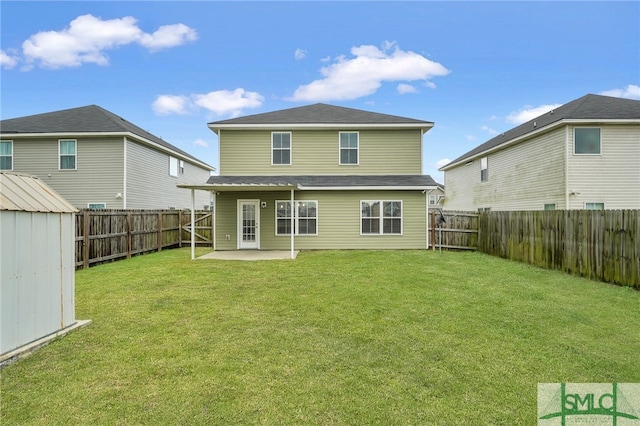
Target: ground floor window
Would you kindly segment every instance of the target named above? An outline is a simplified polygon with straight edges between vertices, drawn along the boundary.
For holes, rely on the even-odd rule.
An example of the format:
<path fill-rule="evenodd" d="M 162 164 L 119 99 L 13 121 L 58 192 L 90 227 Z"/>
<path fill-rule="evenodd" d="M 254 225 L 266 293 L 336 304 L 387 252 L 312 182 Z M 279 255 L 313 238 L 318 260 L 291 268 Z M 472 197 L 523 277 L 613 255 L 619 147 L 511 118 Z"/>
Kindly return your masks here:
<path fill-rule="evenodd" d="M 380 235 L 393 234 L 398 235 L 402 234 L 402 201 L 364 200 L 361 203 L 361 235 Z"/>
<path fill-rule="evenodd" d="M 295 235 L 318 235 L 318 219 L 317 215 L 318 201 L 293 201 L 296 207 L 294 212 L 291 207 L 291 201 L 284 200 L 276 201 L 276 235 L 291 235 L 291 224 L 292 214 L 294 214 Z"/>
<path fill-rule="evenodd" d="M 604 210 L 604 203 L 600 202 L 586 202 L 585 205 L 585 209 L 590 210 Z"/>

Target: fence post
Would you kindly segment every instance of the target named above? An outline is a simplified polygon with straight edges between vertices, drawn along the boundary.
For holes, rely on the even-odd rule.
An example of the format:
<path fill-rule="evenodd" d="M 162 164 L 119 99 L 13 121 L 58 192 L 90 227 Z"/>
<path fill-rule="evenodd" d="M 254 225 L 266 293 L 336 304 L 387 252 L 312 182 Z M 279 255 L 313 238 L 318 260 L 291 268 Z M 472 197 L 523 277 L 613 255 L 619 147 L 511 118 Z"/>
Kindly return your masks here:
<path fill-rule="evenodd" d="M 132 255 L 132 232 L 131 227 L 132 229 L 131 220 L 131 213 L 129 210 L 127 213 L 127 259 L 130 259 Z"/>
<path fill-rule="evenodd" d="M 158 211 L 157 229 L 157 251 L 161 251 L 163 247 L 163 240 L 162 242 L 163 234 L 162 230 L 163 226 L 163 215 L 162 211 Z"/>
<path fill-rule="evenodd" d="M 83 226 L 84 230 L 83 235 L 83 244 L 82 248 L 83 264 L 83 268 L 88 268 L 89 266 L 89 211 L 85 209 L 83 212 Z"/>
<path fill-rule="evenodd" d="M 182 210 L 178 210 L 178 237 L 179 247 L 182 248 Z"/>

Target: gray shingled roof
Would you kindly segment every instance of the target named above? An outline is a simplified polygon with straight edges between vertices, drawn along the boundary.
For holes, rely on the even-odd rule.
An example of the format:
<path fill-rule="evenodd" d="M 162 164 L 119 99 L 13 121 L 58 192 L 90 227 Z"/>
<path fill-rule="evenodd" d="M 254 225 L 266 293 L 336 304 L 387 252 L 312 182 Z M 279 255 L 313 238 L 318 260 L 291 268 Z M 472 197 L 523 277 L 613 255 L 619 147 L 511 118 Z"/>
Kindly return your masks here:
<path fill-rule="evenodd" d="M 441 186 L 428 175 L 327 175 L 323 176 L 211 176 L 207 182 L 208 185 L 218 185 L 225 186 L 229 185 L 242 186 L 300 186 L 308 189 L 332 187 L 417 187 L 421 188 L 433 186 Z"/>
<path fill-rule="evenodd" d="M 563 120 L 640 120 L 640 101 L 592 94 L 588 94 L 582 97 L 565 104 L 550 112 L 546 113 L 493 138 L 460 156 L 441 168 L 440 170 L 494 148 L 530 133 Z"/>
<path fill-rule="evenodd" d="M 99 133 L 131 133 L 145 139 L 153 142 L 167 149 L 208 167 L 213 171 L 214 168 L 195 157 L 115 114 L 97 105 L 86 106 L 10 119 L 0 120 L 0 134 L 34 134 L 39 133 L 50 134 Z"/>
<path fill-rule="evenodd" d="M 431 127 L 434 123 L 426 121 L 391 115 L 371 112 L 349 108 L 318 103 L 312 105 L 293 108 L 218 121 L 209 123 L 209 127 L 214 128 L 218 126 L 231 125 L 266 125 L 281 124 L 285 125 L 308 124 L 322 124 L 326 125 L 337 124 L 374 124 L 379 125 L 389 124 L 416 125 L 416 127 Z"/>

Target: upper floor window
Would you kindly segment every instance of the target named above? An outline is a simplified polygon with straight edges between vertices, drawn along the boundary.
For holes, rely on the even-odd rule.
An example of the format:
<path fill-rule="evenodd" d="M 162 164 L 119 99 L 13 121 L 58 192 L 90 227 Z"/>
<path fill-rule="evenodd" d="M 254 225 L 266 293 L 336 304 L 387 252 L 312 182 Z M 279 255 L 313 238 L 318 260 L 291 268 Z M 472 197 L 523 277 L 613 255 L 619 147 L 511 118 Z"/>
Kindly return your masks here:
<path fill-rule="evenodd" d="M 169 175 L 175 177 L 179 176 L 178 175 L 179 169 L 179 161 L 177 158 L 173 157 L 169 157 Z"/>
<path fill-rule="evenodd" d="M 59 140 L 59 170 L 77 170 L 77 140 Z"/>
<path fill-rule="evenodd" d="M 317 213 L 318 201 L 295 201 L 296 209 L 294 220 L 295 235 L 318 235 L 318 230 L 317 224 L 318 218 Z M 292 216 L 291 201 L 276 201 L 276 235 L 291 235 L 291 214 Z"/>
<path fill-rule="evenodd" d="M 481 181 L 484 182 L 488 181 L 488 158 L 486 157 L 482 157 L 481 160 Z"/>
<path fill-rule="evenodd" d="M 182 175 L 184 174 L 185 170 L 185 165 L 183 160 L 180 160 L 179 163 L 179 174 Z"/>
<path fill-rule="evenodd" d="M 577 154 L 597 155 L 601 154 L 601 133 L 600 128 L 574 128 L 574 153 Z"/>
<path fill-rule="evenodd" d="M 272 165 L 291 165 L 291 132 L 272 132 Z"/>
<path fill-rule="evenodd" d="M 0 170 L 13 170 L 13 141 L 0 141 Z"/>
<path fill-rule="evenodd" d="M 402 201 L 361 201 L 361 234 L 372 235 L 402 234 Z"/>
<path fill-rule="evenodd" d="M 340 132 L 339 136 L 340 142 L 340 165 L 358 165 L 359 134 L 356 132 Z"/>
<path fill-rule="evenodd" d="M 436 195 L 429 195 L 429 205 L 431 206 L 436 205 Z"/>

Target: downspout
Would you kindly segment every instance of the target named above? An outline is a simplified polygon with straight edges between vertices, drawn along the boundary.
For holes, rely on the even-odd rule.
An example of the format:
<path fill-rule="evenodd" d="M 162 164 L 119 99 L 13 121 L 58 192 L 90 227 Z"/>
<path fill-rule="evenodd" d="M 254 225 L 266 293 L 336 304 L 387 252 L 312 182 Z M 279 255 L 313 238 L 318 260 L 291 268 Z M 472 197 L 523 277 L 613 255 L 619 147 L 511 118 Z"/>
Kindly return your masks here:
<path fill-rule="evenodd" d="M 191 199 L 192 203 L 191 214 L 191 259 L 194 260 L 195 258 L 195 189 L 191 188 Z"/>
<path fill-rule="evenodd" d="M 122 196 L 123 202 L 123 209 L 127 209 L 127 154 L 128 146 L 127 141 L 128 143 L 127 137 L 124 137 L 124 150 L 123 161 L 124 165 L 123 186 L 123 198 Z"/>
<path fill-rule="evenodd" d="M 427 193 L 426 188 L 423 192 L 425 193 L 426 216 L 426 249 L 427 251 L 430 247 L 429 240 L 429 228 L 430 224 L 429 215 L 429 195 L 433 190 L 434 189 L 430 189 Z"/>
<path fill-rule="evenodd" d="M 294 204 L 294 190 L 292 187 L 291 192 L 291 230 L 290 251 L 291 249 L 290 255 L 291 259 L 294 259 L 294 250 L 295 244 L 294 240 L 295 228 L 295 223 L 294 218 L 296 210 L 297 210 Z"/>
<path fill-rule="evenodd" d="M 564 169 L 565 175 L 565 210 L 570 210 L 569 203 L 569 124 L 565 128 L 565 171 Z"/>

